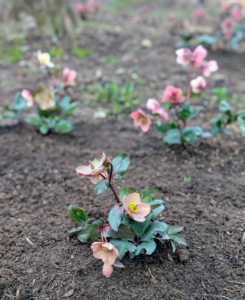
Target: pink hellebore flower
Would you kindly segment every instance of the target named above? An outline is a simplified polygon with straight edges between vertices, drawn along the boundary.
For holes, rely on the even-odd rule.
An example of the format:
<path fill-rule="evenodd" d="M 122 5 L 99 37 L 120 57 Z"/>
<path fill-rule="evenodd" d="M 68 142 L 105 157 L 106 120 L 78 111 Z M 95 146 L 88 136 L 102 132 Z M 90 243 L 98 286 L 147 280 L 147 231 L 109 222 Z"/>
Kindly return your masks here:
<path fill-rule="evenodd" d="M 223 14 L 224 12 L 224 14 L 229 12 L 231 5 L 229 2 L 225 2 L 223 4 L 222 2 L 221 10 Z"/>
<path fill-rule="evenodd" d="M 218 70 L 218 65 L 216 61 L 213 60 L 205 63 L 204 62 L 204 67 L 202 71 L 203 75 L 207 77 L 209 77 L 210 76 L 212 72 L 214 72 Z"/>
<path fill-rule="evenodd" d="M 146 107 L 150 110 L 151 110 L 153 114 L 158 114 L 166 121 L 170 120 L 169 119 L 169 116 L 167 112 L 161 107 L 159 102 L 157 100 L 153 99 L 149 99 L 147 102 Z"/>
<path fill-rule="evenodd" d="M 125 211 L 129 216 L 129 217 L 138 222 L 144 222 L 145 220 L 145 216 L 146 216 L 150 213 L 151 209 L 150 205 L 146 203 L 141 203 L 140 195 L 137 193 L 133 193 L 127 196 L 124 196 L 123 201 L 123 206 Z"/>
<path fill-rule="evenodd" d="M 173 105 L 174 104 L 180 103 L 185 101 L 185 99 L 182 95 L 182 90 L 180 88 L 176 88 L 173 86 L 167 86 L 164 92 L 163 99 L 162 97 L 162 102 L 170 101 Z"/>
<path fill-rule="evenodd" d="M 102 157 L 100 160 L 96 159 L 91 162 L 90 162 L 89 166 L 83 166 L 83 165 L 76 168 L 76 173 L 77 171 L 78 176 L 84 177 L 88 177 L 94 185 L 98 183 L 105 178 L 108 178 L 108 174 L 106 170 L 105 169 L 104 165 L 107 159 L 104 153 L 103 153 Z"/>
<path fill-rule="evenodd" d="M 231 13 L 232 20 L 236 22 L 240 22 L 244 17 L 243 13 L 242 13 L 241 9 L 237 8 L 234 8 Z"/>
<path fill-rule="evenodd" d="M 118 258 L 119 254 L 118 250 L 110 243 L 104 242 L 94 242 L 91 246 L 91 248 L 93 252 L 93 256 L 98 259 L 101 259 L 103 262 L 104 263 L 103 268 L 103 275 L 108 278 L 112 274 L 113 270 L 112 264 L 116 263 L 116 259 Z"/>
<path fill-rule="evenodd" d="M 202 46 L 198 46 L 192 53 L 191 50 L 187 48 L 183 48 L 176 51 L 177 57 L 177 63 L 184 65 L 186 65 L 190 63 L 196 68 L 201 67 L 203 63 L 204 58 L 207 56 L 207 50 Z"/>
<path fill-rule="evenodd" d="M 230 38 L 231 38 L 234 31 L 233 22 L 233 20 L 231 19 L 225 19 L 221 24 L 221 29 L 224 36 L 225 40 L 230 40 Z"/>
<path fill-rule="evenodd" d="M 200 93 L 206 88 L 206 83 L 205 79 L 201 76 L 199 76 L 195 79 L 190 82 L 193 93 L 199 94 Z"/>
<path fill-rule="evenodd" d="M 198 20 L 199 19 L 203 17 L 205 12 L 204 8 L 199 8 L 195 10 L 193 14 L 194 18 Z"/>
<path fill-rule="evenodd" d="M 76 5 L 76 12 L 80 14 L 82 14 L 86 12 L 87 10 L 87 6 L 85 4 L 79 3 Z"/>
<path fill-rule="evenodd" d="M 143 132 L 147 132 L 149 129 L 151 125 L 151 120 L 149 116 L 144 113 L 141 109 L 138 109 L 138 110 L 131 113 L 130 116 L 134 121 L 134 124 L 139 127 L 140 127 Z"/>
<path fill-rule="evenodd" d="M 188 20 L 184 20 L 182 25 L 184 26 L 182 27 L 186 29 L 189 28 L 191 24 L 190 23 Z"/>
<path fill-rule="evenodd" d="M 63 83 L 64 81 L 65 86 L 74 86 L 76 85 L 75 80 L 75 79 L 77 76 L 77 72 L 73 70 L 71 70 L 67 68 L 66 67 L 63 71 L 62 77 Z"/>
<path fill-rule="evenodd" d="M 23 99 L 27 102 L 27 106 L 29 107 L 33 106 L 34 102 L 34 100 L 32 94 L 31 95 L 30 91 L 24 89 L 23 91 L 22 89 L 21 95 Z"/>

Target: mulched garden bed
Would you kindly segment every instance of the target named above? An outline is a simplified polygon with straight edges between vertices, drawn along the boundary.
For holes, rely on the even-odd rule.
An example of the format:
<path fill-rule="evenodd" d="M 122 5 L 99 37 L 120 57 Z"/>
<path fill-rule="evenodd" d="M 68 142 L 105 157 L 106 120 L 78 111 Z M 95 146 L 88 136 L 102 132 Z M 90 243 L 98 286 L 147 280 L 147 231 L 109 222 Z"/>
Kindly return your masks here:
<path fill-rule="evenodd" d="M 101 120 L 91 120 L 92 112 L 88 110 L 82 114 L 74 132 L 68 135 L 60 136 L 52 134 L 44 137 L 22 125 L 0 126 L 0 299 L 36 300 L 47 299 L 121 300 L 132 299 L 207 300 L 230 299 L 235 300 L 245 299 L 245 140 L 239 136 L 229 137 L 216 137 L 187 146 L 163 147 L 160 135 L 151 130 L 148 134 L 143 134 L 133 126 L 132 121 L 127 116 L 123 122 L 118 122 L 112 118 Z M 68 232 L 74 225 L 67 215 L 67 207 L 71 203 L 84 209 L 91 219 L 104 217 L 113 204 L 113 198 L 109 190 L 98 196 L 94 196 L 93 187 L 88 180 L 79 178 L 74 170 L 78 165 L 85 164 L 91 159 L 100 157 L 103 151 L 110 157 L 127 152 L 132 160 L 124 178 L 115 183 L 116 188 L 126 186 L 136 190 L 147 186 L 155 190 L 155 197 L 165 200 L 167 208 L 160 214 L 160 219 L 171 225 L 177 224 L 185 226 L 183 234 L 188 242 L 188 247 L 177 246 L 177 253 L 173 253 L 169 244 L 159 245 L 153 256 L 142 255 L 134 259 L 127 257 L 123 259 L 124 269 L 115 268 L 112 276 L 108 279 L 104 278 L 101 271 L 102 263 L 93 258 L 89 243 L 82 244 L 75 239 L 68 239 Z M 145 74 L 148 84 L 142 87 L 143 99 L 147 100 L 148 95 L 157 96 L 155 92 L 171 82 L 183 84 L 185 73 L 175 62 L 173 39 L 169 36 L 164 40 L 152 34 L 151 39 L 155 48 L 147 49 L 137 48 L 133 53 L 131 49 L 158 26 L 143 24 L 141 28 L 122 12 L 117 19 L 120 24 L 127 21 L 136 28 L 133 39 L 133 31 L 112 35 L 106 33 L 108 43 L 100 44 L 99 40 L 103 39 L 97 30 L 89 29 L 83 40 L 84 45 L 100 49 L 96 52 L 94 57 L 78 64 L 73 58 L 69 66 L 79 67 L 81 72 L 95 73 L 101 55 L 108 54 L 112 44 L 117 48 L 113 54 L 119 58 L 131 53 L 131 58 L 120 60 L 115 67 L 103 65 L 103 71 L 110 76 L 119 65 L 129 71 L 133 61 L 141 78 Z M 244 69 L 242 57 L 231 54 L 213 54 L 209 56 L 218 60 L 222 76 L 217 77 L 212 84 L 229 85 L 231 92 L 243 93 Z M 21 78 L 21 71 L 16 65 L 7 68 L 4 76 L 16 75 L 16 85 L 2 90 L 1 103 L 6 102 L 10 94 L 27 83 L 27 78 Z M 191 177 L 191 182 L 184 182 L 184 177 Z M 144 29 L 148 30 L 145 36 L 141 35 Z M 36 40 L 30 43 L 34 50 Z M 131 45 L 129 49 L 124 48 L 127 43 Z M 93 41 L 90 40 L 92 31 L 94 35 Z M 64 45 L 70 45 L 65 38 Z M 206 108 L 212 114 L 213 108 Z"/>

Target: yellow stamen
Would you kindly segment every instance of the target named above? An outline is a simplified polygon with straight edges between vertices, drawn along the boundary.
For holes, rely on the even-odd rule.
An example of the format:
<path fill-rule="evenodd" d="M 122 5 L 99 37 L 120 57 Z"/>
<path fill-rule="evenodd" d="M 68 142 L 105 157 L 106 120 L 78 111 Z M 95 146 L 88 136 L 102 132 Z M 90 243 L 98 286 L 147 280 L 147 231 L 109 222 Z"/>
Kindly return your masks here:
<path fill-rule="evenodd" d="M 108 251 L 110 250 L 106 247 L 103 247 L 102 245 L 102 250 L 107 252 Z"/>
<path fill-rule="evenodd" d="M 138 213 L 139 211 L 138 205 L 136 203 L 132 202 L 128 205 L 128 207 L 129 211 L 133 213 Z"/>

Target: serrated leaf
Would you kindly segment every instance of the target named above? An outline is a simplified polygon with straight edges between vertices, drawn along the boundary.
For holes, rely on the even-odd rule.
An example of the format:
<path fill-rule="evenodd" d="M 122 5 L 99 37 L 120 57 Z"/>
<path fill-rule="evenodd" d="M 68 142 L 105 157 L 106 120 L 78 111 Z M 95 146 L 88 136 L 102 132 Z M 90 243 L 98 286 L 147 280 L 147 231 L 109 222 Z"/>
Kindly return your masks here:
<path fill-rule="evenodd" d="M 143 236 L 141 236 L 141 240 L 143 241 L 147 241 L 151 240 L 154 236 L 156 234 L 159 232 L 166 232 L 168 229 L 168 225 L 166 223 L 158 221 L 155 221 L 150 224 L 149 225 L 145 230 Z"/>
<path fill-rule="evenodd" d="M 129 242 L 125 240 L 119 240 L 111 239 L 110 242 L 118 251 L 119 253 L 119 260 L 121 260 L 128 251 L 134 253 L 136 249 L 136 246 L 132 243 Z"/>
<path fill-rule="evenodd" d="M 140 237 L 143 235 L 145 230 L 149 225 L 151 221 L 151 216 L 148 215 L 145 219 L 145 221 L 143 222 L 132 221 L 131 224 L 132 224 L 132 228 L 135 234 Z"/>
<path fill-rule="evenodd" d="M 122 178 L 130 164 L 130 160 L 127 154 L 124 153 L 116 157 L 112 160 L 113 171 L 112 175 L 112 179 L 118 179 Z"/>
<path fill-rule="evenodd" d="M 183 230 L 185 228 L 182 226 L 169 226 L 168 230 L 168 234 L 175 234 Z"/>
<path fill-rule="evenodd" d="M 68 208 L 68 213 L 72 220 L 78 224 L 84 223 L 87 222 L 88 218 L 87 214 L 81 209 L 72 205 L 71 203 Z"/>
<path fill-rule="evenodd" d="M 124 210 L 123 206 L 116 204 L 110 211 L 108 217 L 108 221 L 113 230 L 118 231 L 118 229 L 121 223 L 124 216 Z"/>
<path fill-rule="evenodd" d="M 149 240 L 151 241 L 145 241 L 141 243 L 141 244 L 137 246 L 135 253 L 135 255 L 139 255 L 143 249 L 144 249 L 147 255 L 151 255 L 155 250 L 156 248 L 156 244 L 154 240 Z"/>
<path fill-rule="evenodd" d="M 94 188 L 96 195 L 99 195 L 100 194 L 109 187 L 109 183 L 108 179 L 100 181 L 98 184 L 96 184 Z"/>
<path fill-rule="evenodd" d="M 126 196 L 127 196 L 133 192 L 133 191 L 127 188 L 121 188 L 119 193 L 119 197 L 120 201 L 122 201 L 125 195 Z"/>
<path fill-rule="evenodd" d="M 171 235 L 171 239 L 178 243 L 179 244 L 186 246 L 187 246 L 187 243 L 184 237 L 181 236 L 176 234 L 177 235 Z"/>
<path fill-rule="evenodd" d="M 148 203 L 151 207 L 151 211 L 150 216 L 152 218 L 158 215 L 165 209 L 165 205 L 164 201 L 159 199 L 156 199 Z"/>

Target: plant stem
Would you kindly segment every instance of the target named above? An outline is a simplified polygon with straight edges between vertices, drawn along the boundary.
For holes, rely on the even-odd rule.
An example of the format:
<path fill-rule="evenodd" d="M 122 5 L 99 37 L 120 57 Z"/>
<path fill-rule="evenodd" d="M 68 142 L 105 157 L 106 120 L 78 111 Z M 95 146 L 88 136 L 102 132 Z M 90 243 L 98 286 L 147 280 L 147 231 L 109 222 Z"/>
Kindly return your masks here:
<path fill-rule="evenodd" d="M 113 193 L 115 197 L 118 204 L 121 204 L 120 200 L 115 190 L 114 191 L 114 187 L 113 187 L 111 182 L 109 182 L 109 186 Z"/>

